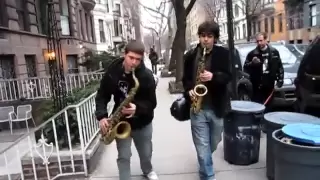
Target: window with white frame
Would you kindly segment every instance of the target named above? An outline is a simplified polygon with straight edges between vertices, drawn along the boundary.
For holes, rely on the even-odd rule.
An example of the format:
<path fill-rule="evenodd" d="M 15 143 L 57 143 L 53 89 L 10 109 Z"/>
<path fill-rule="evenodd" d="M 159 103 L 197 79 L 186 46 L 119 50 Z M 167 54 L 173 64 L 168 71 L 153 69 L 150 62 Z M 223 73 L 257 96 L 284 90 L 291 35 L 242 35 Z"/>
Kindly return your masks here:
<path fill-rule="evenodd" d="M 61 0 L 60 3 L 60 16 L 61 20 L 60 20 L 62 32 L 62 35 L 70 35 L 70 31 L 69 14 L 69 9 L 68 0 Z"/>
<path fill-rule="evenodd" d="M 315 4 L 311 5 L 310 6 L 310 24 L 311 28 L 312 26 L 316 26 L 317 24 L 317 9 Z"/>

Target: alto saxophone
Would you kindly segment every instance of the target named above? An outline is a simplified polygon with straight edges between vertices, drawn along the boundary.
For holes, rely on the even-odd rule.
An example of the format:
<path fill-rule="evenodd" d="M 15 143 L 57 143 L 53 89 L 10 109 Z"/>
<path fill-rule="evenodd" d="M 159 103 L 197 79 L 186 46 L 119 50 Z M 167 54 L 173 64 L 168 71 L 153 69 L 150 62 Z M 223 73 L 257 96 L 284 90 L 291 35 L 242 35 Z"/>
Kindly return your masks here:
<path fill-rule="evenodd" d="M 101 140 L 107 145 L 111 144 L 114 140 L 115 138 L 124 139 L 130 136 L 131 131 L 131 127 L 129 123 L 126 121 L 122 121 L 125 115 L 121 112 L 123 108 L 124 107 L 128 106 L 130 102 L 134 99 L 134 95 L 135 96 L 140 84 L 135 74 L 135 70 L 132 70 L 132 75 L 135 85 L 133 88 L 131 88 L 129 92 L 127 97 L 121 103 L 113 114 L 112 114 L 107 131 L 107 133 L 103 134 L 102 135 Z"/>
<path fill-rule="evenodd" d="M 199 60 L 197 69 L 195 86 L 193 90 L 195 95 L 196 96 L 192 97 L 191 111 L 194 113 L 199 113 L 202 104 L 203 98 L 207 93 L 208 91 L 207 87 L 201 82 L 200 78 L 200 74 L 204 72 L 205 68 L 205 55 L 207 54 L 207 50 L 205 47 L 203 50 L 203 54 L 200 60 Z"/>

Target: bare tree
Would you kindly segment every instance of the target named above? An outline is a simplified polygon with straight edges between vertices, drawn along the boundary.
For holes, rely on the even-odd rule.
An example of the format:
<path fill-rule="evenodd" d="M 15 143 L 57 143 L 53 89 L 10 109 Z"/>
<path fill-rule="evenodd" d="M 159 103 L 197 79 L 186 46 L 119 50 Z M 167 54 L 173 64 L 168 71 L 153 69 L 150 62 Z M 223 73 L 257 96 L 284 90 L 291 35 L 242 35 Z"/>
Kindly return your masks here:
<path fill-rule="evenodd" d="M 174 35 L 172 24 L 173 7 L 172 3 L 170 3 L 169 8 L 168 16 L 167 21 L 168 28 L 167 39 L 165 47 L 165 51 L 164 56 L 165 65 L 164 69 L 167 70 L 168 70 L 170 62 L 170 54 L 171 46 L 173 41 Z"/>
<path fill-rule="evenodd" d="M 130 13 L 132 17 L 131 22 L 132 20 L 132 24 L 135 29 L 135 36 L 137 40 L 141 40 L 141 31 L 140 26 L 141 18 L 140 16 L 141 14 L 139 6 L 139 1 L 137 0 L 122 0 L 122 1 L 126 7 L 130 10 Z"/>
<path fill-rule="evenodd" d="M 165 22 L 167 21 L 168 16 L 166 15 L 165 14 L 167 7 L 167 1 L 161 1 L 159 5 L 154 9 L 147 7 L 140 3 L 143 8 L 147 11 L 152 18 L 150 19 L 152 19 L 146 26 L 145 22 L 140 24 L 142 27 L 151 31 L 152 34 L 155 38 L 155 42 L 154 46 L 156 47 L 156 51 L 160 54 L 162 49 L 161 42 L 161 38 L 165 32 L 168 26 Z"/>
<path fill-rule="evenodd" d="M 175 13 L 177 29 L 176 32 L 172 45 L 172 52 L 170 60 L 169 70 L 176 69 L 175 76 L 176 79 L 175 82 L 170 82 L 169 87 L 169 91 L 174 92 L 181 92 L 183 89 L 182 85 L 183 67 L 183 57 L 186 46 L 185 40 L 186 32 L 186 19 L 196 1 L 197 0 L 190 0 L 188 5 L 185 8 L 183 0 L 171 0 Z"/>
<path fill-rule="evenodd" d="M 240 0 L 241 4 L 241 6 L 238 6 L 243 12 L 245 14 L 247 27 L 247 41 L 249 42 L 252 36 L 252 24 L 254 15 L 258 9 L 261 9 L 262 5 L 262 1 L 260 0 Z"/>
<path fill-rule="evenodd" d="M 204 10 L 206 14 L 207 18 L 213 20 L 218 23 L 218 22 L 220 15 L 221 11 L 225 6 L 225 0 L 200 0 L 196 1 L 199 2 Z"/>

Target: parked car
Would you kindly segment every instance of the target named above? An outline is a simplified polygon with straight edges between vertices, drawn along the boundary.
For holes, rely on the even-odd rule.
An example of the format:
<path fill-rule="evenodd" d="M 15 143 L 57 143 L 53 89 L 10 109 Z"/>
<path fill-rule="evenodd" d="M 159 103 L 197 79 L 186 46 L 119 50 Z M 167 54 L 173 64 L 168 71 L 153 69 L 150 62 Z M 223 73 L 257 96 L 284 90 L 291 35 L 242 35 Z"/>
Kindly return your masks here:
<path fill-rule="evenodd" d="M 151 61 L 147 55 L 145 53 L 144 58 L 144 63 L 146 67 L 152 71 L 152 66 Z M 153 74 L 155 82 L 156 82 L 156 86 L 157 84 L 158 86 L 159 78 L 157 75 Z"/>
<path fill-rule="evenodd" d="M 293 105 L 296 99 L 295 94 L 295 90 L 294 79 L 296 78 L 299 65 L 298 56 L 293 53 L 284 45 L 281 43 L 275 43 L 271 42 L 270 45 L 277 49 L 279 51 L 280 55 L 284 68 L 285 73 L 284 74 L 284 83 L 283 87 L 279 88 L 275 87 L 274 98 L 272 103 L 276 106 L 284 106 Z M 237 89 L 239 98 L 243 100 L 250 100 L 252 96 L 252 89 L 249 83 L 248 85 L 249 75 L 243 72 L 243 68 L 246 57 L 248 53 L 256 47 L 256 43 L 247 43 L 245 44 L 238 44 L 234 46 L 236 50 L 239 55 L 241 68 L 239 69 L 240 74 L 242 74 L 238 83 Z"/>

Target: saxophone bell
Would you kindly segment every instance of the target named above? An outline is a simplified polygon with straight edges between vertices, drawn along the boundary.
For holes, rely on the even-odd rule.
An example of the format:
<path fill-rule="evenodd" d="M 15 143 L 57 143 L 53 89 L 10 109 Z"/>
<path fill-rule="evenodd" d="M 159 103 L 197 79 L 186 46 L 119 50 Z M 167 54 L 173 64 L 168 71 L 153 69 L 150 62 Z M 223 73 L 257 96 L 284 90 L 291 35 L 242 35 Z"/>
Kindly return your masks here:
<path fill-rule="evenodd" d="M 199 97 L 202 97 L 206 95 L 208 91 L 207 87 L 203 84 L 199 84 L 195 86 L 193 92 L 194 90 L 195 95 Z"/>

